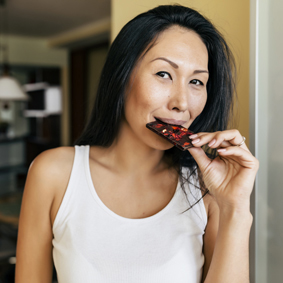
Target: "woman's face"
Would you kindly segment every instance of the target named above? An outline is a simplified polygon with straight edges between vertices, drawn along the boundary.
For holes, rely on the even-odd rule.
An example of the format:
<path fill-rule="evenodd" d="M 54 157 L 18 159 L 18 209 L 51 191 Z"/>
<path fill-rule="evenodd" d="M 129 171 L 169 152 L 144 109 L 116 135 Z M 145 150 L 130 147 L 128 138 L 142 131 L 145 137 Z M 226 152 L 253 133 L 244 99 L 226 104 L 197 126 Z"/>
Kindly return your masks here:
<path fill-rule="evenodd" d="M 146 124 L 153 121 L 157 117 L 163 120 L 168 119 L 179 120 L 177 121 L 166 121 L 172 124 L 181 124 L 185 127 L 189 127 L 197 116 L 202 112 L 206 103 L 207 97 L 206 85 L 209 77 L 208 70 L 208 53 L 206 47 L 199 36 L 194 32 L 177 26 L 173 26 L 162 33 L 158 38 L 155 44 L 138 63 L 132 73 L 126 93 L 125 108 L 125 119 L 122 124 L 131 132 L 135 138 L 151 147 L 156 149 L 165 150 L 173 147 L 173 145 L 146 128 Z"/>

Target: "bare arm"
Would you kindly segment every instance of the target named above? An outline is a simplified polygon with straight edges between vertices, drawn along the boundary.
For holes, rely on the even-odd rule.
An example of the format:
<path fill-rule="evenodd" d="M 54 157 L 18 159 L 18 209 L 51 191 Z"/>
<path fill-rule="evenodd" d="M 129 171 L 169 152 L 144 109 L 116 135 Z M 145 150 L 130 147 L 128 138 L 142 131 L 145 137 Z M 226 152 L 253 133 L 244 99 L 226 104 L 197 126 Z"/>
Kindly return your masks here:
<path fill-rule="evenodd" d="M 52 282 L 53 261 L 52 260 L 52 230 L 50 216 L 50 211 L 54 196 L 55 187 L 54 182 L 58 174 L 56 176 L 56 168 L 54 160 L 56 149 L 52 149 L 44 152 L 37 156 L 30 166 L 28 173 L 23 196 L 19 222 L 18 240 L 17 244 L 16 259 L 16 264 L 15 283 L 48 283 Z"/>
<path fill-rule="evenodd" d="M 241 211 L 241 212 L 229 209 L 225 210 L 220 210 L 216 202 L 212 201 L 210 204 L 210 210 L 206 233 L 204 237 L 204 254 L 206 259 L 203 271 L 203 283 L 218 282 L 227 282 L 227 278 L 229 278 L 229 282 L 249 282 L 249 235 L 252 222 L 252 217 L 247 208 L 247 212 Z"/>
<path fill-rule="evenodd" d="M 204 250 L 210 263 L 206 263 L 204 271 L 208 273 L 204 275 L 204 283 L 249 283 L 249 238 L 252 221 L 252 216 L 250 212 L 250 196 L 252 191 L 255 178 L 259 165 L 258 161 L 251 153 L 245 144 L 242 135 L 236 130 L 227 130 L 221 132 L 203 133 L 199 133 L 192 136 L 194 147 L 188 149 L 198 164 L 202 175 L 204 184 L 208 188 L 218 207 L 218 213 L 214 208 L 214 213 L 210 215 L 208 223 L 207 234 L 205 237 Z M 201 147 L 206 144 L 212 148 L 217 149 L 218 153 L 217 157 L 213 159 L 209 158 Z M 213 254 L 211 258 L 211 250 L 213 250 Z"/>
<path fill-rule="evenodd" d="M 215 245 L 219 224 L 219 210 L 218 206 L 211 195 L 207 194 L 205 197 L 208 202 L 208 219 L 206 228 L 203 241 L 203 251 L 205 259 L 204 265 L 203 268 L 202 281 L 203 283 L 206 277 L 211 263 Z"/>

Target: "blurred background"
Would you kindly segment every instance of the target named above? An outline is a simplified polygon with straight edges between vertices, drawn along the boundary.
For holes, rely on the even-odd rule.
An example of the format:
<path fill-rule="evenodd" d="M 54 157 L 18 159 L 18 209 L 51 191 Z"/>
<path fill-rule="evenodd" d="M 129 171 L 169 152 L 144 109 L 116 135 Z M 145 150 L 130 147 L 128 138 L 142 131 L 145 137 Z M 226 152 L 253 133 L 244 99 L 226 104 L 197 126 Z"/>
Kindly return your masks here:
<path fill-rule="evenodd" d="M 82 131 L 89 116 L 93 104 L 100 75 L 110 45 L 124 24 L 138 14 L 158 5 L 173 3 L 166 0 L 62 0 L 58 1 L 28 0 L 0 0 L 0 283 L 14 282 L 15 258 L 18 220 L 22 195 L 29 166 L 36 156 L 46 149 L 62 146 L 71 146 Z M 254 218 L 250 243 L 250 266 L 251 282 L 265 283 L 282 281 L 283 247 L 282 248 L 283 224 L 281 219 L 283 194 L 282 183 L 283 156 L 281 152 L 282 136 L 283 67 L 282 50 L 283 3 L 275 0 L 181 0 L 177 3 L 196 9 L 210 19 L 225 37 L 235 55 L 238 72 L 237 89 L 238 96 L 233 126 L 239 129 L 253 153 L 260 161 L 260 168 L 252 198 L 251 208 Z M 57 282 L 55 268 L 52 282 Z"/>

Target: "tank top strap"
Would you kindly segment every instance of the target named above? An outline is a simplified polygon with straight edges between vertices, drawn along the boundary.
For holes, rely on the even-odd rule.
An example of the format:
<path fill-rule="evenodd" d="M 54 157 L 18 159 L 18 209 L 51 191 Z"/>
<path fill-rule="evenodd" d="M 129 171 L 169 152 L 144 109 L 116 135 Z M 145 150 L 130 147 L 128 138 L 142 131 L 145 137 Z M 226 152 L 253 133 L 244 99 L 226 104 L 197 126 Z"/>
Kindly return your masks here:
<path fill-rule="evenodd" d="M 71 199 L 75 197 L 76 190 L 78 189 L 81 178 L 85 172 L 85 163 L 86 153 L 88 150 L 88 145 L 76 145 L 74 146 L 75 150 L 75 153 L 72 167 L 70 176 L 66 190 L 62 201 L 54 221 L 53 228 L 53 232 L 59 232 L 61 224 L 65 221 L 65 218 L 67 214 L 66 212 L 70 202 L 71 202 Z"/>

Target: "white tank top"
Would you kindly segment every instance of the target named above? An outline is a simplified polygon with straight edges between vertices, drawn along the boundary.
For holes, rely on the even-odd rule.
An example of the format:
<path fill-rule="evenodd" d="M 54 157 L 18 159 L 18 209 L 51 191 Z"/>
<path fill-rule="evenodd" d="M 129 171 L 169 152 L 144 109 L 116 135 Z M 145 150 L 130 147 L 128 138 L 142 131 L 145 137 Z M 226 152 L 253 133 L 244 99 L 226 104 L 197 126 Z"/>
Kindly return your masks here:
<path fill-rule="evenodd" d="M 53 227 L 53 257 L 59 283 L 174 283 L 199 283 L 201 280 L 204 258 L 202 250 L 203 246 L 203 236 L 207 221 L 206 211 L 202 200 L 191 209 L 182 214 L 180 213 L 188 208 L 189 204 L 179 182 L 173 197 L 166 207 L 156 214 L 147 218 L 137 219 L 126 218 L 118 215 L 109 209 L 101 200 L 97 194 L 91 178 L 89 163 L 89 145 L 75 146 L 75 156 L 70 178 L 65 194 L 55 219 Z M 201 196 L 200 190 L 191 185 L 186 184 L 186 188 L 190 204 L 195 203 Z"/>

